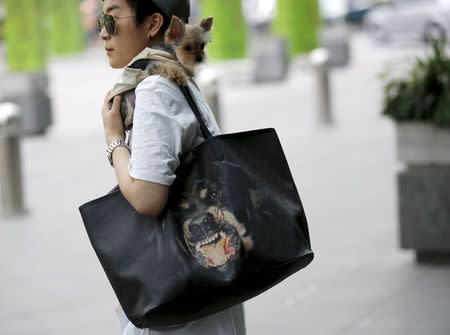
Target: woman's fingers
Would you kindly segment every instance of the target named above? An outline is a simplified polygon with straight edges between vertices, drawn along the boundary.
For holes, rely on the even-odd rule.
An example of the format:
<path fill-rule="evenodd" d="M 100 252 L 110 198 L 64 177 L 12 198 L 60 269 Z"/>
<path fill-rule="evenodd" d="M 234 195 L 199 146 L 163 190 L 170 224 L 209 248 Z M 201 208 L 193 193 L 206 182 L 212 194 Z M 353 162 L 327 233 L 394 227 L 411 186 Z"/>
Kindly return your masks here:
<path fill-rule="evenodd" d="M 113 139 L 124 138 L 124 131 L 123 122 L 121 117 L 120 110 L 121 96 L 114 97 L 113 103 L 110 109 L 110 103 L 111 91 L 108 91 L 104 99 L 104 104 L 102 114 L 104 128 L 106 139 L 108 146 L 112 141 Z"/>
<path fill-rule="evenodd" d="M 121 98 L 120 94 L 119 96 L 114 97 L 113 104 L 111 110 L 113 112 L 118 112 L 120 109 L 120 105 L 122 96 Z"/>
<path fill-rule="evenodd" d="M 107 92 L 104 99 L 104 104 L 107 105 L 109 101 L 110 93 L 111 95 L 111 90 L 107 91 Z"/>

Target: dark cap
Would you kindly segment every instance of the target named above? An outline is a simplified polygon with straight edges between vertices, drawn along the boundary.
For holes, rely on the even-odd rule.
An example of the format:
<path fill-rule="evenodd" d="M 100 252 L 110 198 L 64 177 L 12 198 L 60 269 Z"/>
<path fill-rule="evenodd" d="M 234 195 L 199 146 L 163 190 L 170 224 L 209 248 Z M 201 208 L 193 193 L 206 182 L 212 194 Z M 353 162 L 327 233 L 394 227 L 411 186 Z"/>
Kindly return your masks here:
<path fill-rule="evenodd" d="M 171 19 L 172 15 L 174 15 L 178 17 L 187 23 L 190 15 L 190 0 L 151 0 L 163 13 L 167 18 Z"/>

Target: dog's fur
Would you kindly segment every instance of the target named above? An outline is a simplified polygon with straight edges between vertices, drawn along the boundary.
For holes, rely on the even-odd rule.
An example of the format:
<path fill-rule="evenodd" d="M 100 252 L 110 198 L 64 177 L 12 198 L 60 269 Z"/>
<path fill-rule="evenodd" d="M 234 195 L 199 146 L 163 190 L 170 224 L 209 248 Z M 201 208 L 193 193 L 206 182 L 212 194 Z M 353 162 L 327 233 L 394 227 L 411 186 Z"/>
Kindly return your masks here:
<path fill-rule="evenodd" d="M 199 25 L 186 24 L 174 15 L 164 37 L 164 45 L 154 47 L 168 52 L 177 57 L 177 61 L 166 60 L 168 61 L 150 60 L 145 70 L 150 75 L 160 75 L 166 79 L 175 81 L 179 86 L 187 86 L 189 78 L 195 76 L 197 67 L 206 61 L 205 47 L 210 42 L 210 33 L 213 21 L 212 17 L 202 20 Z M 121 113 L 125 129 L 128 130 L 132 127 L 135 104 L 135 89 L 122 93 Z M 112 107 L 112 101 L 109 106 Z"/>

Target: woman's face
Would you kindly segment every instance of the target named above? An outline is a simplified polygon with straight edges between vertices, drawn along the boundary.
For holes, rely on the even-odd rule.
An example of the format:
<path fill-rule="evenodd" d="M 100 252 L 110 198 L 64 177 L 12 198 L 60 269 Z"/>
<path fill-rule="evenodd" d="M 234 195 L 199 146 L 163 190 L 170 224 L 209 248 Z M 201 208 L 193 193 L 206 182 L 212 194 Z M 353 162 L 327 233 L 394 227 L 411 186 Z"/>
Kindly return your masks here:
<path fill-rule="evenodd" d="M 123 18 L 116 20 L 116 34 L 112 36 L 108 34 L 104 27 L 100 35 L 105 45 L 105 50 L 109 59 L 110 66 L 113 68 L 121 68 L 125 66 L 142 50 L 149 45 L 150 34 L 149 33 L 148 25 L 145 23 L 141 25 L 136 25 L 135 20 L 135 12 L 129 6 L 126 0 L 104 0 L 103 7 L 103 13 L 112 15 L 117 18 Z M 130 18 L 124 18 L 124 17 L 134 16 Z"/>

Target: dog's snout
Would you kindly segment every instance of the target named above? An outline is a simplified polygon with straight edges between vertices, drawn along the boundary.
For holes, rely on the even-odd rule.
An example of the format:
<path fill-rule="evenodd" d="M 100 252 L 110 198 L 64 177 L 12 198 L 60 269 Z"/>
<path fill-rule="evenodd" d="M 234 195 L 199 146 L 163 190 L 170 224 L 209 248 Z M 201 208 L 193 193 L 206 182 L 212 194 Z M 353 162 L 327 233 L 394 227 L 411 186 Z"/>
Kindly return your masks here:
<path fill-rule="evenodd" d="M 203 233 L 203 229 L 201 225 L 199 224 L 191 224 L 189 227 L 189 231 L 192 236 L 197 236 L 202 234 Z"/>
<path fill-rule="evenodd" d="M 202 57 L 198 55 L 197 57 L 196 55 L 196 61 L 198 62 L 202 62 L 203 61 L 203 57 Z"/>
<path fill-rule="evenodd" d="M 189 228 L 188 228 L 191 235 L 199 237 L 204 235 L 212 229 L 214 219 L 212 218 L 210 213 L 207 213 L 207 215 L 201 215 L 199 216 L 190 223 Z"/>

